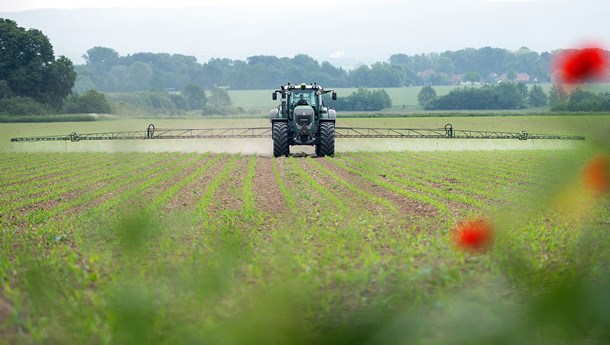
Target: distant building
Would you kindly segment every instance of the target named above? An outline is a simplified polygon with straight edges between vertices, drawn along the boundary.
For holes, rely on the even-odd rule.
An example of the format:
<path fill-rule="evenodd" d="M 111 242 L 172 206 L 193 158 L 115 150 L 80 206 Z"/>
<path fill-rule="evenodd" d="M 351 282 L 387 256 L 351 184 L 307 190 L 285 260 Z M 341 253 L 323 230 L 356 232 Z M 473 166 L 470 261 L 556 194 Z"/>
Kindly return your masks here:
<path fill-rule="evenodd" d="M 463 82 L 463 80 L 464 74 L 453 74 L 450 79 L 451 84 L 456 85 L 457 85 Z"/>
<path fill-rule="evenodd" d="M 530 75 L 527 73 L 517 73 L 516 79 L 513 81 L 520 82 L 529 83 L 531 80 Z M 498 78 L 497 81 L 504 81 L 508 80 L 507 75 L 507 73 L 503 73 L 505 74 L 501 74 Z"/>
<path fill-rule="evenodd" d="M 431 69 L 427 69 L 427 70 L 422 71 L 418 73 L 418 77 L 425 79 L 435 75 L 436 74 L 435 70 Z"/>

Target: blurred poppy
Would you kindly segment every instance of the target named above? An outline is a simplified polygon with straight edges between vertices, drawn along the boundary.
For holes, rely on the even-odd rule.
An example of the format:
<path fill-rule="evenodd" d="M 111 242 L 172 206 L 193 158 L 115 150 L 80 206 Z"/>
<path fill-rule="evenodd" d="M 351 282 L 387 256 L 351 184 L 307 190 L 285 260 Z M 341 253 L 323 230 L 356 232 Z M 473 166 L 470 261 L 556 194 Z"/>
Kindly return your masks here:
<path fill-rule="evenodd" d="M 575 84 L 590 81 L 603 79 L 607 75 L 608 63 L 608 59 L 604 51 L 599 48 L 585 48 L 585 49 L 565 51 L 559 55 L 556 61 L 556 67 L 559 73 L 560 82 L 568 84 Z"/>
<path fill-rule="evenodd" d="M 493 239 L 493 229 L 489 222 L 482 219 L 476 219 L 459 223 L 453 232 L 453 241 L 459 248 L 474 251 L 479 251 L 488 247 L 491 243 Z"/>
<path fill-rule="evenodd" d="M 608 192 L 610 184 L 610 158 L 605 155 L 598 155 L 586 162 L 583 172 L 583 182 L 586 189 L 593 194 L 598 196 L 607 192 Z"/>

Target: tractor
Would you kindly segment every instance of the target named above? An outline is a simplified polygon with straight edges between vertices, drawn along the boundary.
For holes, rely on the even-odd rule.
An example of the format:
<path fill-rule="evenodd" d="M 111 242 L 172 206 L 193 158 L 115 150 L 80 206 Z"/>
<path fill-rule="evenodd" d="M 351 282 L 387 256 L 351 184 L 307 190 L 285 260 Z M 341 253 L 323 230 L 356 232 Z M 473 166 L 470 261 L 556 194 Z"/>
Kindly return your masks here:
<path fill-rule="evenodd" d="M 272 92 L 272 99 L 276 101 L 279 93 L 281 97 L 281 102 L 276 109 L 270 111 L 270 120 L 272 127 L 273 153 L 274 157 L 286 156 L 290 155 L 290 145 L 314 145 L 316 155 L 320 157 L 334 155 L 335 147 L 335 131 L 336 111 L 324 104 L 323 95 L 331 93 L 332 100 L 336 100 L 337 96 L 333 90 L 326 90 L 318 84 L 306 84 L 294 85 L 289 83 Z"/>

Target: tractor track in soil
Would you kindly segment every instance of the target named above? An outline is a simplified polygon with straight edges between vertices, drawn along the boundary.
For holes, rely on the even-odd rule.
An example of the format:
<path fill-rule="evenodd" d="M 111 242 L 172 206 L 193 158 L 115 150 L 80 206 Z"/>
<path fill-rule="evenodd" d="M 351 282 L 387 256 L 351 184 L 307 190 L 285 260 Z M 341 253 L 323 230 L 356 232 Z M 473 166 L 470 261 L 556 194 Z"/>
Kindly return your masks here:
<path fill-rule="evenodd" d="M 253 189 L 254 189 L 255 207 L 257 210 L 271 214 L 285 214 L 289 212 L 289 209 L 278 185 L 273 169 L 273 158 L 267 157 L 262 157 L 258 156 L 255 168 L 254 184 Z"/>
<path fill-rule="evenodd" d="M 334 164 L 330 161 L 325 159 L 316 160 L 326 168 L 330 170 L 343 179 L 348 182 L 367 193 L 378 196 L 383 199 L 390 200 L 397 208 L 401 214 L 430 217 L 438 215 L 438 211 L 434 206 L 416 201 L 395 193 L 383 187 L 368 181 L 357 175 L 351 173 Z"/>
<path fill-rule="evenodd" d="M 387 208 L 380 204 L 366 199 L 362 196 L 351 190 L 315 166 L 315 162 L 322 163 L 320 162 L 326 159 L 320 158 L 313 158 L 309 159 L 304 159 L 297 162 L 301 167 L 311 174 L 313 179 L 327 190 L 337 195 L 342 200 L 349 200 L 346 206 L 350 209 L 354 209 L 354 211 L 367 210 L 375 214 L 382 214 L 389 211 Z M 365 193 L 378 197 L 378 195 L 367 192 L 355 185 L 348 179 L 342 176 L 339 176 L 347 183 L 353 185 Z"/>
<path fill-rule="evenodd" d="M 212 197 L 212 201 L 208 207 L 207 212 L 212 214 L 224 211 L 236 211 L 241 209 L 244 203 L 242 192 L 244 181 L 248 170 L 249 156 L 240 156 L 230 170 Z"/>

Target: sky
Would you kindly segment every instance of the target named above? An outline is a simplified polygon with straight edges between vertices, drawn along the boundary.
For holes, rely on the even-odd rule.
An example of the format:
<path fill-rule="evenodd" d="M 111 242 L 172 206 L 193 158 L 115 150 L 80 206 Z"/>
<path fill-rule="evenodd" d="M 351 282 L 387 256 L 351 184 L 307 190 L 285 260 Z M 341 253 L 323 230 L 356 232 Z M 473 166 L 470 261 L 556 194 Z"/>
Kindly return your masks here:
<path fill-rule="evenodd" d="M 187 0 L 157 1 L 113 0 L 93 1 L 52 0 L 22 0 L 0 2 L 0 18 L 14 19 L 20 27 L 39 29 L 48 36 L 57 55 L 65 55 L 79 65 L 88 49 L 97 46 L 113 48 L 122 55 L 145 52 L 194 55 L 202 64 L 212 58 L 244 59 L 254 55 L 294 56 L 301 53 L 348 68 L 380 61 L 387 61 L 392 54 L 402 53 L 411 55 L 489 46 L 514 50 L 524 47 L 540 52 L 594 45 L 609 49 L 610 28 L 606 18 L 610 11 L 610 3 L 605 0 L 309 0 L 305 1 L 249 0 L 213 0 L 203 1 Z"/>

